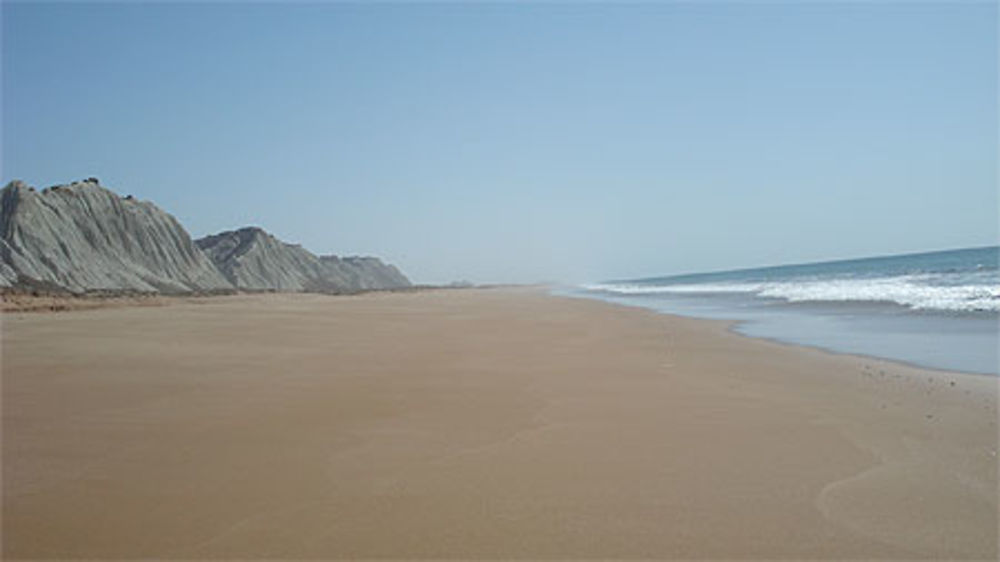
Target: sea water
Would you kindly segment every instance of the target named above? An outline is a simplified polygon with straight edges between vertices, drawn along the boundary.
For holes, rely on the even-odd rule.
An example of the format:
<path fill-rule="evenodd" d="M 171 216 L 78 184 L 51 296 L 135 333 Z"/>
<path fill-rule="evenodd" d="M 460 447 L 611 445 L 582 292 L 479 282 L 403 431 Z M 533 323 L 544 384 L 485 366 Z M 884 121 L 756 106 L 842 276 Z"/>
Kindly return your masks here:
<path fill-rule="evenodd" d="M 934 252 L 630 280 L 595 283 L 569 289 L 568 293 L 675 314 L 739 321 L 734 329 L 746 335 L 913 363 L 932 368 L 997 375 L 1000 370 L 1000 287 L 1000 247 L 987 247 Z"/>

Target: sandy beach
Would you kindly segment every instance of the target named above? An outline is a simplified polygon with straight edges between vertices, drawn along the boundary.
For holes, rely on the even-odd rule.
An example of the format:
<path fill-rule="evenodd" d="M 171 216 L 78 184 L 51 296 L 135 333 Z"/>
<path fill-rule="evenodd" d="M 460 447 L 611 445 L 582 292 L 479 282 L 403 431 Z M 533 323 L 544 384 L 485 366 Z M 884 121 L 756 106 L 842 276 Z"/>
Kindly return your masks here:
<path fill-rule="evenodd" d="M 34 558 L 629 558 L 692 559 L 751 558 L 997 559 L 997 378 L 936 371 L 746 338 L 727 331 L 727 323 L 674 317 L 599 302 L 553 297 L 536 288 L 368 294 L 348 297 L 275 294 L 221 297 L 156 306 L 2 315 L 3 558 Z"/>

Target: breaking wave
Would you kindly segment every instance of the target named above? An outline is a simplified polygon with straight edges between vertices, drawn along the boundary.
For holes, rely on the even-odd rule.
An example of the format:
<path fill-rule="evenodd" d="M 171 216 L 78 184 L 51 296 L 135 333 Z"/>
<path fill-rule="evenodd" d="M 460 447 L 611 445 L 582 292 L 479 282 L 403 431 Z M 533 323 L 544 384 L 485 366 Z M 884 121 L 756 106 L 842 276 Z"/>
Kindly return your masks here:
<path fill-rule="evenodd" d="M 660 284 L 634 283 L 600 283 L 583 286 L 586 290 L 621 295 L 700 295 L 743 294 L 765 299 L 775 299 L 793 303 L 812 302 L 876 302 L 891 303 L 915 310 L 934 310 L 954 312 L 1000 311 L 1000 285 L 981 282 L 958 284 L 944 276 L 932 275 L 906 275 L 890 277 L 855 279 L 847 278 L 745 282 L 723 282 Z"/>

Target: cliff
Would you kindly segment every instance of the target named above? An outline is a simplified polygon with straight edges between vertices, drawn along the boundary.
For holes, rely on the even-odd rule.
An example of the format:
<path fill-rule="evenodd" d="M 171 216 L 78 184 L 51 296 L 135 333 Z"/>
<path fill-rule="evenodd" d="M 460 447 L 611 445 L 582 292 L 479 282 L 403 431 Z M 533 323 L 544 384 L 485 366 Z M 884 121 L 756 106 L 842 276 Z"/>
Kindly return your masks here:
<path fill-rule="evenodd" d="M 39 192 L 20 181 L 13 181 L 0 191 L 0 286 L 36 286 L 79 292 L 96 290 L 182 293 L 231 289 L 232 285 L 195 245 L 189 235 L 176 219 L 152 203 L 118 195 L 101 186 L 95 178 L 53 187 Z"/>
<path fill-rule="evenodd" d="M 376 258 L 368 257 L 339 258 L 335 256 L 317 256 L 297 245 L 286 243 L 257 227 L 249 227 L 200 238 L 196 243 L 212 261 L 232 285 L 240 289 L 256 290 L 305 291 L 345 293 L 376 289 L 391 289 L 409 287 L 410 281 L 393 266 L 385 264 Z"/>
<path fill-rule="evenodd" d="M 297 245 L 285 243 L 259 228 L 250 227 L 209 236 L 195 242 L 175 218 L 152 203 L 118 195 L 100 185 L 97 179 L 91 179 L 38 191 L 20 181 L 13 181 L 0 191 L 0 288 L 11 287 L 67 291 L 78 293 L 93 291 L 116 291 L 162 293 L 183 293 L 224 291 L 233 289 L 350 293 L 359 291 L 410 287 L 410 282 L 398 269 L 373 257 L 317 256 Z"/>

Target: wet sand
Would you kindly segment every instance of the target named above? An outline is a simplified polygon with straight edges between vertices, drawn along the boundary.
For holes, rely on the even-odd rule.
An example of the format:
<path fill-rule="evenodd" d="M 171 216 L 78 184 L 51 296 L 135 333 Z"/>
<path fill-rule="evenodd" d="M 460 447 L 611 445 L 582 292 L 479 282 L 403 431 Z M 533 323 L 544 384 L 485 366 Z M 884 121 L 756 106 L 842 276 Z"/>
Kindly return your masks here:
<path fill-rule="evenodd" d="M 725 323 L 672 317 L 590 301 L 551 297 L 538 290 L 494 289 L 349 296 L 271 295 L 220 297 L 153 307 L 113 308 L 52 313 L 5 313 L 2 318 L 3 558 L 637 558 L 997 558 L 997 379 L 933 371 L 756 340 L 729 333 Z"/>

